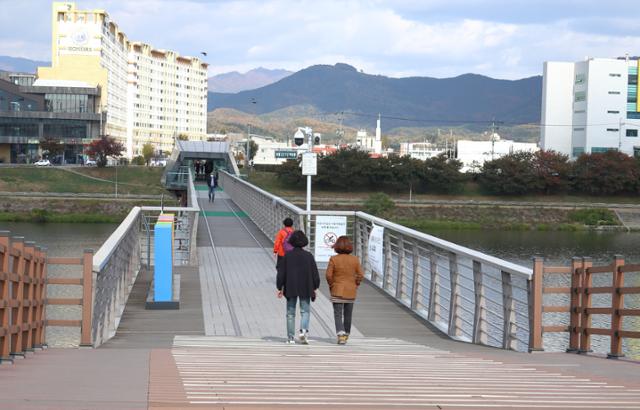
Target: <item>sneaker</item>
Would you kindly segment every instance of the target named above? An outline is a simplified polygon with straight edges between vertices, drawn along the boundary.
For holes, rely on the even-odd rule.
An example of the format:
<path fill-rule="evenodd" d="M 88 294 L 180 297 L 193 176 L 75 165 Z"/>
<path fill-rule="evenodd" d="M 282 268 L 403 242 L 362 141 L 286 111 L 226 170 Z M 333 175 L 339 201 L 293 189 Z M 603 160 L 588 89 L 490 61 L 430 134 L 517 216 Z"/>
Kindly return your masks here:
<path fill-rule="evenodd" d="M 300 330 L 299 340 L 301 344 L 308 344 L 308 330 Z"/>
<path fill-rule="evenodd" d="M 285 343 L 286 344 L 295 344 L 295 341 L 293 337 L 289 338 L 288 339 Z"/>
<path fill-rule="evenodd" d="M 346 335 L 342 334 L 339 334 L 337 337 L 337 344 L 342 345 L 346 344 L 347 339 Z"/>

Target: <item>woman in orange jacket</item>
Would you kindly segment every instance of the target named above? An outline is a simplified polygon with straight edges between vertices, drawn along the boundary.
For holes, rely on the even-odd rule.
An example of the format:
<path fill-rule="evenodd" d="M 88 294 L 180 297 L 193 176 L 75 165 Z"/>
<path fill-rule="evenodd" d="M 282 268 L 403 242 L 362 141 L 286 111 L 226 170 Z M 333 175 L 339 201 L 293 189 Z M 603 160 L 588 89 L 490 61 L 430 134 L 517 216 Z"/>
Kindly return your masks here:
<path fill-rule="evenodd" d="M 276 269 L 277 269 L 285 255 L 284 242 L 286 238 L 294 232 L 293 225 L 293 220 L 288 217 L 283 220 L 284 227 L 278 231 L 274 240 L 274 244 L 273 253 L 277 255 Z"/>
<path fill-rule="evenodd" d="M 333 248 L 337 255 L 330 258 L 326 273 L 326 277 L 330 290 L 334 311 L 334 315 L 338 344 L 346 344 L 350 333 L 353 308 L 357 293 L 357 289 L 364 277 L 364 274 L 359 259 L 351 254 L 353 250 L 353 245 L 347 236 L 340 236 L 337 240 Z"/>

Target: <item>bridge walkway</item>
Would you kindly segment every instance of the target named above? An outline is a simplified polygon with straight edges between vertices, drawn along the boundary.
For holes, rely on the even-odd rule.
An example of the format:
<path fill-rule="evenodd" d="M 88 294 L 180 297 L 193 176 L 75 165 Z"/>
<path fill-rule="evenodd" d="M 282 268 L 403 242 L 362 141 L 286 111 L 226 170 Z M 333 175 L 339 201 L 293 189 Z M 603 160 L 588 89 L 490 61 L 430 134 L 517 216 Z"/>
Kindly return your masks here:
<path fill-rule="evenodd" d="M 235 206 L 221 191 L 212 205 L 206 201 L 206 191 L 198 191 L 205 216 L 200 218 L 198 245 L 200 267 L 182 270 L 182 309 L 178 311 L 151 311 L 142 309 L 149 276 L 139 275 L 116 336 L 99 349 L 49 349 L 10 366 L 0 366 L 0 408 L 22 409 L 209 408 L 218 409 L 311 408 L 602 408 L 640 408 L 640 372 L 637 363 L 558 353 L 526 354 L 452 341 L 396 303 L 392 298 L 369 284 L 362 285 L 353 317 L 357 330 L 346 347 L 333 344 L 331 313 L 324 285 L 311 317 L 312 345 L 283 345 L 285 331 L 284 302 L 274 295 L 274 272 L 270 241 Z"/>

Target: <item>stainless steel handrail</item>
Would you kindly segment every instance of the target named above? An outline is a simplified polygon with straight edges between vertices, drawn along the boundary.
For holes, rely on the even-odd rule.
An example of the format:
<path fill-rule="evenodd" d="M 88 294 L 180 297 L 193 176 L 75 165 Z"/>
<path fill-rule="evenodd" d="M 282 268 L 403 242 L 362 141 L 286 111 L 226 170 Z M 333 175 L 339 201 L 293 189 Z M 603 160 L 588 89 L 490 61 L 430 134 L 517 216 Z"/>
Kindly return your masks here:
<path fill-rule="evenodd" d="M 527 351 L 529 322 L 528 316 L 529 294 L 528 290 L 532 274 L 531 269 L 498 258 L 403 226 L 363 212 L 322 210 L 308 212 L 270 193 L 228 173 L 222 173 L 221 183 L 225 191 L 231 198 L 269 238 L 273 238 L 285 215 L 293 217 L 300 229 L 304 229 L 306 218 L 310 219 L 310 250 L 314 248 L 315 217 L 321 215 L 339 215 L 348 217 L 348 233 L 354 240 L 354 252 L 361 258 L 366 275 L 369 280 L 415 313 L 436 326 L 450 337 L 458 340 L 522 351 Z M 385 228 L 383 245 L 384 271 L 381 275 L 372 271 L 367 256 L 369 234 L 374 224 Z"/>

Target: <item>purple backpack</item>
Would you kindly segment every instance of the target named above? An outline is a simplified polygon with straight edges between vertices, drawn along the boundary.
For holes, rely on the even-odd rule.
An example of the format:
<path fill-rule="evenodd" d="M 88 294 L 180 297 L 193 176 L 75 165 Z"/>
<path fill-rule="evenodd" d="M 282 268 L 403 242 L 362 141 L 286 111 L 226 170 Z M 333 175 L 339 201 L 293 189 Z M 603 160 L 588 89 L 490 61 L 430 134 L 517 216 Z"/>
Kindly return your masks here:
<path fill-rule="evenodd" d="M 283 242 L 283 247 L 285 254 L 285 255 L 294 249 L 294 245 L 293 247 L 289 242 L 289 240 L 292 235 L 294 231 L 292 230 L 291 230 L 284 239 Z"/>

